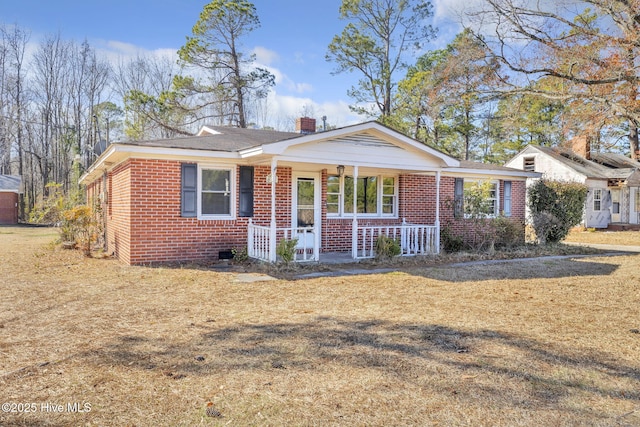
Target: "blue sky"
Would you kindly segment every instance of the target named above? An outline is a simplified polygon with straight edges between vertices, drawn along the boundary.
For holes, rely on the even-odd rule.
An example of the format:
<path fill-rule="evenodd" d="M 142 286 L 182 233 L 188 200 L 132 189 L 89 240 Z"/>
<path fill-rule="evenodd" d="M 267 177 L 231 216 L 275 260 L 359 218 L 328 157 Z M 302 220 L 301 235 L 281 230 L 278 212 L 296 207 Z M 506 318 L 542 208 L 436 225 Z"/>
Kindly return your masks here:
<path fill-rule="evenodd" d="M 325 60 L 326 49 L 333 36 L 341 32 L 346 23 L 338 18 L 341 0 L 326 0 L 315 2 L 296 0 L 254 0 L 262 26 L 244 40 L 244 50 L 256 52 L 258 62 L 268 67 L 276 76 L 276 85 L 272 100 L 274 112 L 281 117 L 295 117 L 306 109 L 318 117 L 327 114 L 329 123 L 340 126 L 364 120 L 350 113 L 347 107 L 351 101 L 346 92 L 357 80 L 357 74 L 331 75 L 335 65 Z M 44 35 L 60 31 L 64 39 L 79 41 L 87 39 L 92 46 L 112 59 L 125 59 L 139 52 L 166 55 L 172 54 L 182 45 L 207 1 L 179 0 L 109 0 L 105 1 L 83 0 L 3 0 L 0 5 L 0 24 L 16 24 L 31 31 L 34 44 Z M 458 29 L 448 18 L 454 15 L 446 8 L 464 4 L 462 0 L 438 0 L 433 2 L 436 13 L 435 25 L 439 28 L 439 35 L 430 48 L 439 48 L 451 41 Z"/>

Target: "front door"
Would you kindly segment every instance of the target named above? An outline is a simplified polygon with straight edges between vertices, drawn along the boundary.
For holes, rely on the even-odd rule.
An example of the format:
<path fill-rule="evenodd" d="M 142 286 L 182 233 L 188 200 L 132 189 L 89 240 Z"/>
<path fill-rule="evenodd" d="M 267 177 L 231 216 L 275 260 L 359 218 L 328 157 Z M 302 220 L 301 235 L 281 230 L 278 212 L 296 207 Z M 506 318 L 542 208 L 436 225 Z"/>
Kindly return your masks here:
<path fill-rule="evenodd" d="M 621 193 L 620 189 L 611 189 L 611 223 L 617 223 L 621 222 Z"/>
<path fill-rule="evenodd" d="M 292 220 L 293 236 L 298 239 L 297 249 L 302 252 L 303 259 L 310 255 L 317 259 L 318 246 L 320 241 L 319 235 L 320 231 L 321 214 L 320 203 L 320 187 L 319 183 L 320 179 L 317 174 L 300 174 L 294 176 L 293 184 L 292 211 Z"/>

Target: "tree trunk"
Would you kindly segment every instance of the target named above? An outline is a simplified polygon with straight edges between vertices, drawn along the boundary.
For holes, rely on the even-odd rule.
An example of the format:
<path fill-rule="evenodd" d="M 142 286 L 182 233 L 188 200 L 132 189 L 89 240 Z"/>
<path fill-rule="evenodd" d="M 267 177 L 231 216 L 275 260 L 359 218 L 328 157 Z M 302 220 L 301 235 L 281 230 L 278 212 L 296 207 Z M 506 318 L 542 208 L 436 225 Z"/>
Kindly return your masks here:
<path fill-rule="evenodd" d="M 638 124 L 633 120 L 629 120 L 629 144 L 631 156 L 632 159 L 637 160 L 639 159 L 639 155 L 638 151 L 640 150 L 639 143 L 638 128 Z"/>

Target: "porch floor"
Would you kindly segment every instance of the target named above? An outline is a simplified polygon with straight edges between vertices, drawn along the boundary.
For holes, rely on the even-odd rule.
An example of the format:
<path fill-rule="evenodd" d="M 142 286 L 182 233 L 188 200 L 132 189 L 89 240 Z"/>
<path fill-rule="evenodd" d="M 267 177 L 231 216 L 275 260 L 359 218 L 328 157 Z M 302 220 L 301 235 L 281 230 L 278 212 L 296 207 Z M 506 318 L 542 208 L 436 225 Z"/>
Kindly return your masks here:
<path fill-rule="evenodd" d="M 319 257 L 319 263 L 324 264 L 340 264 L 357 263 L 359 260 L 352 258 L 351 253 L 349 252 L 320 252 Z"/>

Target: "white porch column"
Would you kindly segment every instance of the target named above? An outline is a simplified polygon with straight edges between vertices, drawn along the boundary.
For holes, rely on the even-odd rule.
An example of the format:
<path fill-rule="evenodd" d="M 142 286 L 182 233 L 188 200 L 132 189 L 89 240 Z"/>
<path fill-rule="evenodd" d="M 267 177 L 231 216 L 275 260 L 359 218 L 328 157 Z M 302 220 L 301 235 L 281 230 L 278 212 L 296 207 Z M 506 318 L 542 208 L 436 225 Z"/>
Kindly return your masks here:
<path fill-rule="evenodd" d="M 357 245 L 358 235 L 357 207 L 357 188 L 358 170 L 358 166 L 354 166 L 353 177 L 353 209 L 352 232 L 352 258 L 356 259 L 358 255 L 357 251 L 358 243 Z"/>
<path fill-rule="evenodd" d="M 276 240 L 277 236 L 276 229 L 277 225 L 276 218 L 276 195 L 277 173 L 276 175 L 277 167 L 277 159 L 273 158 L 271 162 L 271 217 L 269 235 L 269 262 L 276 262 Z"/>
<path fill-rule="evenodd" d="M 435 244 L 436 253 L 440 253 L 440 192 L 441 172 L 436 170 L 436 208 L 435 225 L 436 229 Z"/>

